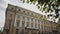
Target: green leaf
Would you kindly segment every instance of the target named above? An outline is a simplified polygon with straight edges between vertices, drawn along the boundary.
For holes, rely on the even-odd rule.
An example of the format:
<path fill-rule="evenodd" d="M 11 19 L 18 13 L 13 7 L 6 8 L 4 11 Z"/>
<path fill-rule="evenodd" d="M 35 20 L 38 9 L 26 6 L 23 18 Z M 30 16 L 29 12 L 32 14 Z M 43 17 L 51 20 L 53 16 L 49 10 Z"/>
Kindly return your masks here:
<path fill-rule="evenodd" d="M 49 16 L 46 17 L 49 19 Z"/>
<path fill-rule="evenodd" d="M 59 14 L 56 14 L 55 18 L 58 18 L 59 16 Z"/>
<path fill-rule="evenodd" d="M 28 3 L 29 3 L 29 0 L 25 1 Z"/>
<path fill-rule="evenodd" d="M 23 0 L 23 3 L 25 3 L 25 0 Z"/>
<path fill-rule="evenodd" d="M 34 0 L 33 4 L 35 5 L 36 4 L 36 0 Z"/>
<path fill-rule="evenodd" d="M 38 10 L 40 7 L 41 6 L 38 6 Z"/>
<path fill-rule="evenodd" d="M 41 7 L 44 3 L 42 2 L 40 2 Z"/>
<path fill-rule="evenodd" d="M 33 2 L 35 0 L 30 0 L 30 2 Z"/>

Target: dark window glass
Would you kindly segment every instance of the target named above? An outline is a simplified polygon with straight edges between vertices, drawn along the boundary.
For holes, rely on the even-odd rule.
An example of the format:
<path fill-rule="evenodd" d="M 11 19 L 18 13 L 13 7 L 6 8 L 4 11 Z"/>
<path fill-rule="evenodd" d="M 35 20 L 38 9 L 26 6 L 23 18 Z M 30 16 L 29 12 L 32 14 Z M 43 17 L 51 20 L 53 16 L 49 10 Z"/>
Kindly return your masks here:
<path fill-rule="evenodd" d="M 16 29 L 16 33 L 14 34 L 18 34 L 18 29 Z"/>
<path fill-rule="evenodd" d="M 31 18 L 31 21 L 33 21 L 33 18 Z"/>
<path fill-rule="evenodd" d="M 24 29 L 22 29 L 21 34 L 24 34 Z"/>
<path fill-rule="evenodd" d="M 27 22 L 27 27 L 29 27 L 29 22 Z"/>
<path fill-rule="evenodd" d="M 40 24 L 38 24 L 39 30 L 40 28 Z"/>
<path fill-rule="evenodd" d="M 18 15 L 18 18 L 20 18 L 20 15 Z"/>
<path fill-rule="evenodd" d="M 9 15 L 11 16 L 9 16 L 12 21 L 12 14 Z"/>
<path fill-rule="evenodd" d="M 25 17 L 25 16 L 22 16 L 24 21 Z"/>
<path fill-rule="evenodd" d="M 23 11 L 24 13 L 26 12 L 24 11 Z"/>
<path fill-rule="evenodd" d="M 30 13 L 28 12 L 27 12 L 28 14 Z"/>
<path fill-rule="evenodd" d="M 37 24 L 35 22 L 35 26 L 37 29 Z"/>
<path fill-rule="evenodd" d="M 33 23 L 31 23 L 32 28 L 33 27 Z"/>
<path fill-rule="evenodd" d="M 12 6 L 12 11 L 14 9 Z"/>
<path fill-rule="evenodd" d="M 20 9 L 17 11 L 22 11 Z"/>
<path fill-rule="evenodd" d="M 9 26 L 8 26 L 10 30 L 11 23 L 11 20 L 9 20 Z"/>
<path fill-rule="evenodd" d="M 17 28 L 19 26 L 19 22 L 21 21 L 17 20 L 16 24 L 17 22 Z"/>
<path fill-rule="evenodd" d="M 29 17 L 27 17 L 28 22 L 29 21 Z"/>
<path fill-rule="evenodd" d="M 26 26 L 23 24 L 26 22 L 22 21 L 22 27 Z"/>
<path fill-rule="evenodd" d="M 9 31 L 8 29 L 6 33 L 9 34 L 10 34 Z"/>

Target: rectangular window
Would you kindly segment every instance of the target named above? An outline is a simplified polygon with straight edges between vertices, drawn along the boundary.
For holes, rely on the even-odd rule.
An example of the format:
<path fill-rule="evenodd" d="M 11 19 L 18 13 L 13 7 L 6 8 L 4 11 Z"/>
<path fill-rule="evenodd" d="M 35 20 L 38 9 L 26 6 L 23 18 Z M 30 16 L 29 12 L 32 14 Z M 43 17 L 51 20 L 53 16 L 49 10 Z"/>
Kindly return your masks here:
<path fill-rule="evenodd" d="M 33 21 L 33 18 L 31 18 L 31 21 Z"/>
<path fill-rule="evenodd" d="M 10 14 L 10 18 L 12 19 L 12 14 Z"/>
<path fill-rule="evenodd" d="M 31 27 L 33 27 L 33 23 L 31 23 Z"/>
<path fill-rule="evenodd" d="M 17 23 L 17 27 L 19 27 L 20 21 L 18 20 L 15 22 Z"/>
<path fill-rule="evenodd" d="M 23 20 L 22 22 L 22 27 L 26 26 L 25 25 L 25 22 Z"/>
<path fill-rule="evenodd" d="M 26 12 L 24 11 L 23 11 L 24 13 Z"/>
<path fill-rule="evenodd" d="M 29 11 L 27 12 L 28 14 L 29 16 Z"/>
<path fill-rule="evenodd" d="M 35 28 L 37 28 L 37 24 L 35 22 Z"/>
<path fill-rule="evenodd" d="M 20 15 L 16 16 L 19 18 L 20 18 Z"/>
<path fill-rule="evenodd" d="M 23 28 L 21 33 L 24 34 L 25 33 L 24 30 Z"/>
<path fill-rule="evenodd" d="M 12 20 L 9 20 L 9 26 L 8 26 L 10 30 L 10 28 Z"/>
<path fill-rule="evenodd" d="M 27 17 L 27 21 L 29 21 L 29 17 Z"/>
<path fill-rule="evenodd" d="M 38 20 L 38 23 L 40 23 L 40 20 Z"/>
<path fill-rule="evenodd" d="M 16 29 L 16 33 L 14 34 L 18 34 L 18 29 Z"/>
<path fill-rule="evenodd" d="M 29 22 L 27 22 L 27 27 L 29 27 Z"/>
<path fill-rule="evenodd" d="M 21 11 L 21 9 L 18 9 L 18 11 Z"/>
<path fill-rule="evenodd" d="M 8 29 L 6 32 L 8 34 L 10 34 Z"/>
<path fill-rule="evenodd" d="M 40 29 L 40 24 L 38 24 L 38 28 Z"/>
<path fill-rule="evenodd" d="M 37 23 L 37 19 L 35 19 L 35 23 Z"/>
<path fill-rule="evenodd" d="M 25 16 L 22 16 L 23 20 L 25 19 Z"/>

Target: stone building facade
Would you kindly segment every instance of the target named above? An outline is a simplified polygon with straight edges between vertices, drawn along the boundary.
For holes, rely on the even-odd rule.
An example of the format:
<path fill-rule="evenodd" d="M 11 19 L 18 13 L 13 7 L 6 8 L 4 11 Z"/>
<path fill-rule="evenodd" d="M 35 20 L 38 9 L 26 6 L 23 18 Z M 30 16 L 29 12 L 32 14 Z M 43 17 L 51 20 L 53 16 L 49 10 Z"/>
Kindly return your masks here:
<path fill-rule="evenodd" d="M 9 4 L 8 5 L 8 6 L 6 10 L 6 14 L 5 19 L 6 17 L 5 21 L 4 30 L 3 34 L 43 34 L 41 33 L 45 34 L 49 34 L 49 32 L 53 32 L 51 31 L 56 29 L 56 23 L 48 21 L 49 20 L 46 20 L 45 16 L 42 15 L 32 11 L 25 9 L 21 7 L 16 6 Z"/>
<path fill-rule="evenodd" d="M 58 24 L 56 28 L 58 32 L 58 34 L 60 34 L 60 21 L 59 19 Z"/>

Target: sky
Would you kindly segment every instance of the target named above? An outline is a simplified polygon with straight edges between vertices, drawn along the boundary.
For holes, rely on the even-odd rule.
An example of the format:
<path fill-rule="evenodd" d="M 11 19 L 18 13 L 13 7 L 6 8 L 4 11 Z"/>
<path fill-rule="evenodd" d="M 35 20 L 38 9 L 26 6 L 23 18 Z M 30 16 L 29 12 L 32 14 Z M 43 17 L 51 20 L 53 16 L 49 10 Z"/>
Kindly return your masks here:
<path fill-rule="evenodd" d="M 29 10 L 36 12 L 40 14 L 42 14 L 39 10 L 38 10 L 37 6 L 36 6 L 32 4 L 31 5 L 26 3 L 23 3 L 19 0 L 0 0 L 0 27 L 4 27 L 5 19 L 5 12 L 8 5 L 9 4 L 15 5 L 21 7 L 22 7 Z M 44 14 L 43 12 L 43 16 Z"/>
<path fill-rule="evenodd" d="M 19 0 L 0 0 L 0 28 L 3 27 L 4 27 L 5 21 L 5 15 L 6 9 L 9 3 L 10 4 L 18 6 L 25 8 L 29 10 L 36 11 L 34 12 L 40 13 L 40 12 L 36 6 L 32 4 L 31 5 L 24 3 L 23 3 Z"/>

